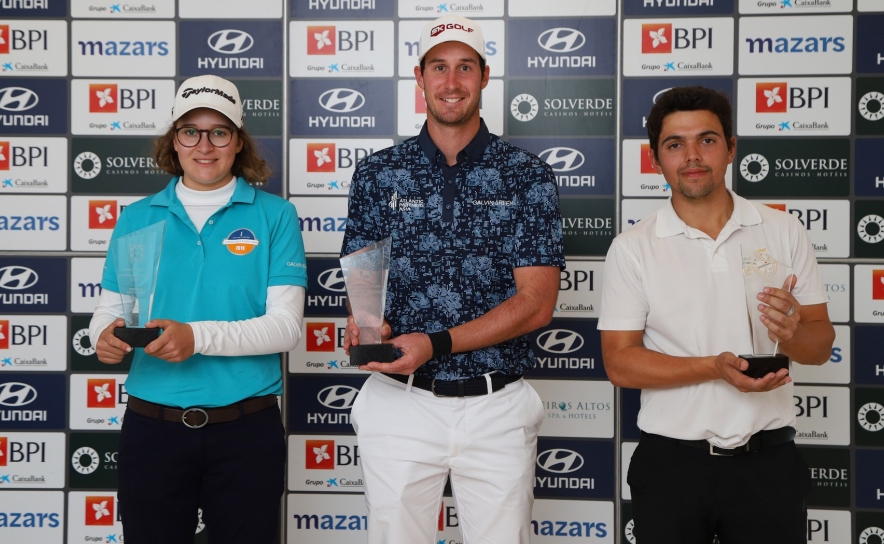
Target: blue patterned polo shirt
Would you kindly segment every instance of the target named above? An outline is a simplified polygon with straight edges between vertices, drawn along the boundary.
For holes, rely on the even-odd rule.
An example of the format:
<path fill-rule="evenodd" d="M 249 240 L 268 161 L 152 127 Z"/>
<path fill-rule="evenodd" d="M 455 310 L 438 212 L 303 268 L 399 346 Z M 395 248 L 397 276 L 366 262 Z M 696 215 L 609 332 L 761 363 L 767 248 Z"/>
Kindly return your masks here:
<path fill-rule="evenodd" d="M 516 293 L 513 268 L 531 266 L 564 266 L 561 223 L 556 182 L 550 166 L 537 157 L 490 134 L 483 121 L 479 131 L 471 143 L 458 154 L 456 166 L 449 167 L 424 126 L 419 136 L 374 154 L 358 163 L 350 189 L 348 220 L 342 251 L 343 256 L 389 236 L 393 241 L 385 315 L 392 328 L 393 336 L 414 332 L 434 333 L 476 319 Z M 430 359 L 414 374 L 448 380 L 472 378 L 494 370 L 507 375 L 527 373 L 536 363 L 526 335 L 487 348 Z"/>

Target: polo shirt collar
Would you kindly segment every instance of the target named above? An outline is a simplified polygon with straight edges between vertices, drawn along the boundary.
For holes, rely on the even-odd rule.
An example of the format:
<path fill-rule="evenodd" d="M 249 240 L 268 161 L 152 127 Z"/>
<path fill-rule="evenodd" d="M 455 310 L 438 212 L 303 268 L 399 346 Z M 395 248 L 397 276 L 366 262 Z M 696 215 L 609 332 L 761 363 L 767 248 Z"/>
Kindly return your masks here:
<path fill-rule="evenodd" d="M 664 238 L 681 234 L 687 234 L 689 228 L 683 220 L 675 213 L 671 197 L 657 213 L 656 234 L 658 238 Z M 734 208 L 728 223 L 733 222 L 737 226 L 747 226 L 760 224 L 762 220 L 760 213 L 749 201 L 736 194 L 731 190 L 727 189 L 734 203 Z"/>
<path fill-rule="evenodd" d="M 490 133 L 485 124 L 483 119 L 480 118 L 480 126 L 478 132 L 467 146 L 457 154 L 457 162 L 459 163 L 466 159 L 476 162 L 482 158 L 487 147 L 490 141 Z M 447 164 L 443 155 L 428 133 L 427 123 L 425 122 L 418 136 L 418 142 L 420 147 L 428 161 L 432 164 L 436 164 L 441 154 L 443 164 Z"/>
<path fill-rule="evenodd" d="M 181 177 L 174 177 L 164 189 L 152 197 L 150 205 L 154 206 L 171 207 L 174 203 L 181 207 L 174 188 Z M 255 198 L 256 189 L 246 182 L 242 177 L 238 177 L 236 181 L 236 186 L 233 194 L 227 205 L 234 203 L 253 203 Z"/>

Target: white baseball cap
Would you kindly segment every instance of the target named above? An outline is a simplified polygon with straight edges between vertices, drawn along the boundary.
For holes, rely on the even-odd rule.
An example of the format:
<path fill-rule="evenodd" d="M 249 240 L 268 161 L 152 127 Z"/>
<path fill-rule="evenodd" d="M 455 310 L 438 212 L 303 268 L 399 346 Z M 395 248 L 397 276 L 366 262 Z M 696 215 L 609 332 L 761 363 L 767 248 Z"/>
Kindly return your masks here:
<path fill-rule="evenodd" d="M 482 59 L 487 61 L 485 50 L 485 43 L 481 27 L 476 22 L 458 15 L 451 14 L 429 22 L 423 29 L 420 41 L 420 49 L 421 53 L 418 59 L 418 64 L 434 46 L 446 42 L 455 41 L 463 43 L 474 49 Z"/>
<path fill-rule="evenodd" d="M 241 128 L 243 123 L 243 107 L 237 87 L 229 81 L 220 77 L 212 75 L 203 75 L 186 79 L 178 89 L 172 113 L 172 122 L 176 121 L 188 112 L 198 108 L 208 108 L 218 111 L 227 117 L 235 124 L 237 128 Z"/>

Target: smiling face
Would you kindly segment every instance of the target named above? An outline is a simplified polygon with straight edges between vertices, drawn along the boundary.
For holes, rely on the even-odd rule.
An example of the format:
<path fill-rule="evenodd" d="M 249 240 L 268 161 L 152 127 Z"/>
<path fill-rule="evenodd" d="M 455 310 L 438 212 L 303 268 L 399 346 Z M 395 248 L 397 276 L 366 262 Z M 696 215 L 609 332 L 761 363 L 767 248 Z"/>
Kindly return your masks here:
<path fill-rule="evenodd" d="M 427 104 L 428 123 L 452 127 L 464 126 L 479 121 L 479 108 L 481 92 L 488 84 L 489 70 L 486 66 L 484 71 L 480 70 L 478 53 L 465 43 L 451 41 L 442 43 L 433 47 L 425 56 L 424 69 L 415 66 L 415 75 L 419 86 L 423 89 Z"/>
<path fill-rule="evenodd" d="M 182 182 L 189 189 L 204 191 L 217 189 L 227 184 L 233 176 L 231 169 L 236 155 L 242 148 L 242 142 L 234 130 L 230 144 L 224 147 L 216 147 L 211 144 L 206 133 L 203 133 L 199 143 L 193 147 L 184 147 L 175 137 L 173 144 L 183 171 Z M 175 123 L 175 128 L 190 127 L 199 130 L 209 130 L 220 127 L 233 131 L 236 127 L 226 116 L 212 109 L 206 108 L 198 108 L 187 113 Z"/>
<path fill-rule="evenodd" d="M 657 152 L 651 151 L 652 164 L 658 174 L 662 174 L 673 190 L 673 199 L 682 198 L 692 200 L 701 200 L 717 192 L 725 190 L 725 175 L 727 167 L 733 160 L 737 141 L 732 136 L 729 146 L 718 118 L 713 112 L 706 110 L 677 111 L 668 115 L 663 119 Z"/>

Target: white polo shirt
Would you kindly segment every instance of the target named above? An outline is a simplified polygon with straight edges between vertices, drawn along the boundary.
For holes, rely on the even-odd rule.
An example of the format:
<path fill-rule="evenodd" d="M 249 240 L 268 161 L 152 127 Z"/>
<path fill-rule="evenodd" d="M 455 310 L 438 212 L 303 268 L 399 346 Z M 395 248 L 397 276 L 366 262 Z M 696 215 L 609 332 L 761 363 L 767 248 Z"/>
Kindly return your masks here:
<path fill-rule="evenodd" d="M 792 293 L 802 306 L 827 303 L 812 247 L 803 225 L 791 215 L 745 199 L 731 192 L 734 202 L 734 212 L 715 241 L 703 232 L 687 226 L 677 215 L 670 201 L 658 211 L 616 237 L 609 250 L 605 263 L 601 313 L 598 325 L 599 330 L 644 330 L 643 344 L 646 348 L 673 356 L 712 356 L 728 351 L 738 354 L 752 353 L 749 318 L 742 273 L 741 244 L 754 249 L 765 248 L 776 260 L 792 267 L 798 279 Z M 757 431 L 795 425 L 792 383 L 764 393 L 742 393 L 722 379 L 687 386 L 642 390 L 638 426 L 646 432 L 684 440 L 704 439 L 719 447 L 732 448 L 743 444 Z"/>

